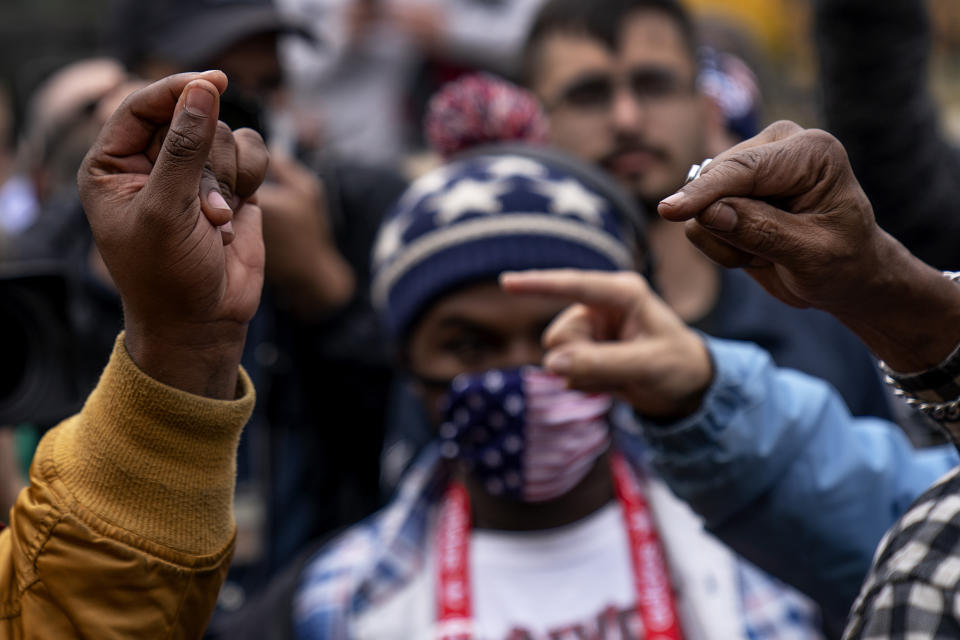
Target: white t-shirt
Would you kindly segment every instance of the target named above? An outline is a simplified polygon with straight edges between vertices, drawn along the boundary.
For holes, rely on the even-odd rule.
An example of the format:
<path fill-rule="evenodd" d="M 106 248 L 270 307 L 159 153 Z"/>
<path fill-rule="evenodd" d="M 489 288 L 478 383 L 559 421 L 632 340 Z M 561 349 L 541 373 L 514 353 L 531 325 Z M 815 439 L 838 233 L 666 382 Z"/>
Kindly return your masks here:
<path fill-rule="evenodd" d="M 586 638 L 605 640 L 638 640 L 643 638 L 642 625 L 637 612 L 627 534 L 620 505 L 613 502 L 601 510 L 571 525 L 545 531 L 531 532 L 472 531 L 470 545 L 470 573 L 475 640 L 579 640 Z M 419 576 L 381 606 L 377 606 L 356 620 L 356 638 L 374 640 L 433 640 L 436 621 L 435 578 L 432 556 Z"/>

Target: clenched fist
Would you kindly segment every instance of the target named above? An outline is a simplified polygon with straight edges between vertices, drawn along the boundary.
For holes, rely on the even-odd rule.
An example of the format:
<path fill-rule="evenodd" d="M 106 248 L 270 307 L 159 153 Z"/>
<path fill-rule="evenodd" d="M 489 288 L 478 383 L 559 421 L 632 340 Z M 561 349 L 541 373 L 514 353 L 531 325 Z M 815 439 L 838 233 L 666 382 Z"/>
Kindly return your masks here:
<path fill-rule="evenodd" d="M 220 94 L 226 89 L 227 77 L 218 71 L 170 76 L 130 95 L 111 117 L 85 159 L 78 174 L 80 196 L 100 251 L 123 300 L 127 348 L 134 361 L 153 378 L 193 393 L 232 399 L 247 325 L 258 305 L 263 280 L 264 258 L 260 211 L 254 196 L 266 172 L 269 157 L 260 136 L 251 130 L 232 131 L 218 120 Z"/>

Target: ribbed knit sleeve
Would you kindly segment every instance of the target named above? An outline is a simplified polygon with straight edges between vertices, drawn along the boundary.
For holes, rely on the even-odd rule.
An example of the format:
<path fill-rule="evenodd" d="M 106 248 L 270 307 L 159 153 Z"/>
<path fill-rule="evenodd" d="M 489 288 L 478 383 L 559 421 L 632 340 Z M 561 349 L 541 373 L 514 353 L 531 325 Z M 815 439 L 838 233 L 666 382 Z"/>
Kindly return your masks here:
<path fill-rule="evenodd" d="M 223 401 L 193 395 L 158 382 L 141 371 L 129 357 L 121 334 L 96 390 L 91 395 L 80 413 L 43 438 L 35 460 L 42 467 L 48 465 L 82 509 L 115 526 L 167 548 L 193 555 L 215 554 L 229 544 L 234 533 L 233 506 L 237 447 L 241 431 L 252 412 L 255 396 L 249 377 L 241 368 L 235 401 Z"/>

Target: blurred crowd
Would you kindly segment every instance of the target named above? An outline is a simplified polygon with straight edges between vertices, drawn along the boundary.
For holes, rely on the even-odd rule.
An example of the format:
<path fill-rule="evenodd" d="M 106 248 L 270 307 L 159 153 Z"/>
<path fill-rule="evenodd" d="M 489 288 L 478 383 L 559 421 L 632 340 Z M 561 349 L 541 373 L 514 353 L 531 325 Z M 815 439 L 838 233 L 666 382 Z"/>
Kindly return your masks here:
<path fill-rule="evenodd" d="M 470 457 L 452 429 L 457 402 L 470 421 L 504 401 L 501 385 L 548 385 L 525 371 L 492 384 L 482 376 L 449 386 L 457 376 L 538 364 L 541 332 L 560 309 L 553 305 L 515 309 L 492 283 L 502 271 L 536 268 L 627 269 L 639 272 L 686 326 L 718 339 L 754 342 L 777 364 L 828 382 L 851 415 L 895 423 L 883 437 L 931 455 L 896 498 L 907 504 L 958 459 L 933 421 L 894 398 L 869 351 L 833 316 L 776 301 L 745 273 L 722 269 L 688 242 L 684 226 L 657 217 L 657 204 L 683 185 L 690 168 L 759 133 L 771 120 L 765 89 L 790 49 L 774 29 L 802 5 L 810 21 L 804 47 L 813 47 L 817 122 L 840 139 L 881 225 L 924 261 L 943 270 L 960 266 L 960 217 L 947 215 L 958 196 L 956 157 L 925 71 L 933 48 L 931 21 L 921 0 L 732 3 L 599 0 L 117 0 L 102 14 L 102 45 L 41 74 L 29 89 L 0 83 L 0 510 L 2 521 L 25 485 L 35 449 L 45 433 L 82 407 L 108 361 L 125 320 L 121 297 L 95 241 L 77 191 L 77 170 L 106 122 L 129 94 L 171 74 L 219 68 L 230 80 L 219 101 L 219 118 L 232 129 L 254 128 L 270 150 L 269 170 L 258 192 L 266 254 L 265 290 L 248 332 L 241 362 L 258 395 L 239 444 L 234 502 L 236 550 L 207 633 L 210 637 L 341 638 L 337 620 L 357 614 L 356 637 L 417 638 L 429 624 L 418 624 L 420 565 L 433 562 L 418 531 L 439 528 L 443 458 Z M 690 595 L 688 618 L 715 621 L 715 632 L 688 630 L 688 637 L 838 638 L 878 540 L 903 510 L 835 525 L 860 544 L 843 570 L 811 578 L 744 534 L 752 525 L 725 520 L 746 497 L 709 491 L 686 496 L 645 462 L 657 445 L 622 436 L 643 482 L 650 482 L 661 538 L 675 536 L 692 555 L 679 570 L 690 585 L 715 579 L 717 594 Z M 476 503 L 476 526 L 493 530 L 551 530 L 608 514 L 586 494 L 559 510 Z M 548 590 L 551 575 L 532 565 L 524 575 L 525 540 L 478 538 L 475 557 L 493 589 Z M 505 210 L 565 216 L 567 248 L 530 241 L 512 252 L 513 231 L 457 229 Z M 564 630 L 562 615 L 543 613 L 553 636 L 516 627 L 503 638 L 640 638 L 623 618 L 631 603 L 596 601 L 589 625 Z M 570 403 L 584 412 L 567 473 L 584 453 L 592 464 L 613 444 L 591 440 L 595 406 L 545 389 L 546 403 Z M 582 532 L 584 550 L 619 544 L 599 519 Z M 542 534 L 561 564 L 580 562 L 573 538 Z M 546 504 L 576 485 L 610 489 L 587 467 Z M 509 476 L 482 476 L 489 494 L 508 489 Z M 377 575 L 342 585 L 334 576 L 361 570 Z M 570 573 L 567 588 L 603 591 Z M 743 460 L 763 458 L 764 449 L 743 443 Z M 524 233 L 551 236 L 550 225 L 530 222 Z M 662 482 L 692 504 L 710 502 L 694 515 Z M 478 467 L 490 452 L 471 440 Z M 354 599 L 345 604 L 330 592 L 350 588 Z M 499 603 L 504 628 L 510 630 L 509 606 Z M 700 571 L 707 565 L 726 567 L 707 579 Z M 477 592 L 479 608 L 497 599 Z"/>

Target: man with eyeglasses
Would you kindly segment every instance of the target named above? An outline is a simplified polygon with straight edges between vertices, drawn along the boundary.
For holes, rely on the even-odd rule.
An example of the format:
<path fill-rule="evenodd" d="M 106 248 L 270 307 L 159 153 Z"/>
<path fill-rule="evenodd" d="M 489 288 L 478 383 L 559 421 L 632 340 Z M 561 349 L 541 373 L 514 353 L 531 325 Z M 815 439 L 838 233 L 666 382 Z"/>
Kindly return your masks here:
<path fill-rule="evenodd" d="M 686 241 L 684 227 L 656 217 L 657 204 L 683 184 L 690 165 L 721 152 L 724 124 L 719 108 L 698 86 L 698 46 L 691 18 L 676 0 L 549 0 L 535 20 L 524 51 L 527 85 L 538 95 L 549 117 L 551 143 L 606 169 L 647 209 L 648 236 L 658 275 L 651 284 L 686 322 L 713 336 L 755 342 L 769 352 L 777 364 L 825 379 L 838 389 L 853 414 L 886 417 L 889 413 L 876 371 L 866 350 L 837 322 L 816 311 L 789 307 L 770 298 L 743 272 L 721 270 Z M 814 501 L 803 505 L 810 521 L 819 518 L 850 544 L 824 554 L 826 571 L 819 571 L 809 553 L 799 569 L 777 555 L 774 535 L 757 539 L 756 532 L 732 524 L 733 496 L 715 473 L 693 473 L 687 478 L 703 492 L 684 493 L 717 536 L 766 569 L 807 591 L 822 607 L 828 627 L 839 628 L 867 570 L 873 550 L 885 529 L 906 506 L 900 498 L 917 496 L 922 488 L 903 466 L 884 461 L 884 451 L 910 451 L 901 434 L 886 426 L 858 452 L 871 468 L 887 469 L 898 490 L 881 496 L 876 483 L 871 485 L 876 503 L 885 506 L 867 510 L 886 524 L 844 514 L 845 524 L 825 514 L 830 510 Z M 763 421 L 747 441 L 729 442 L 720 457 L 741 460 L 767 460 L 771 452 L 761 443 L 774 441 L 769 421 Z M 819 460 L 828 481 L 819 488 L 838 505 L 839 496 L 859 485 L 840 455 Z M 712 456 L 710 447 L 687 433 L 671 462 L 689 470 L 690 459 Z M 699 508 L 696 496 L 723 495 L 723 514 Z M 956 453 L 944 447 L 929 450 L 948 466 L 954 464 Z M 747 510 L 752 523 L 763 516 L 755 503 Z M 764 481 L 752 479 L 757 488 Z"/>
<path fill-rule="evenodd" d="M 657 268 L 656 288 L 679 315 L 691 325 L 717 337 L 754 341 L 769 351 L 777 363 L 823 378 L 837 387 L 853 414 L 891 417 L 878 377 L 866 350 L 838 323 L 818 311 L 792 309 L 766 296 L 754 282 L 741 273 L 721 271 L 687 242 L 682 226 L 663 222 L 655 215 L 657 203 L 682 184 L 690 166 L 725 149 L 725 119 L 715 101 L 698 87 L 699 60 L 697 39 L 691 18 L 676 0 L 602 0 L 587 3 L 576 0 L 550 0 L 534 21 L 525 49 L 524 69 L 528 86 L 539 96 L 549 117 L 551 144 L 607 169 L 643 206 L 649 215 L 649 240 Z"/>

